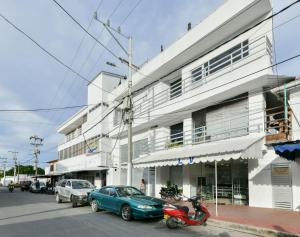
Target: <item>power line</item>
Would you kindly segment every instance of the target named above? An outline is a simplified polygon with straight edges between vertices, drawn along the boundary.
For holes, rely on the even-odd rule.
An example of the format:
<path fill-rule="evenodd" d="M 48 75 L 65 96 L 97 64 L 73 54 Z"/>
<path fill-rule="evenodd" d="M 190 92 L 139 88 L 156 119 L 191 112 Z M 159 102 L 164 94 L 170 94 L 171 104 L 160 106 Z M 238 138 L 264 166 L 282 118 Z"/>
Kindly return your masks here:
<path fill-rule="evenodd" d="M 89 105 L 76 105 L 74 106 L 57 107 L 51 108 L 44 108 L 28 109 L 0 109 L 0 112 L 34 112 L 45 111 L 62 110 L 78 108 L 86 107 Z"/>
<path fill-rule="evenodd" d="M 64 74 L 63 81 L 62 79 L 58 87 L 58 91 L 57 89 L 56 92 L 52 100 L 53 101 L 48 104 L 51 106 L 53 105 L 54 101 L 57 97 L 61 88 L 67 78 L 67 77 L 69 70 L 67 70 Z M 73 65 L 83 43 L 87 35 L 85 34 L 84 34 L 77 48 L 73 57 L 70 65 L 73 66 Z M 104 0 L 100 0 L 100 1 L 96 9 L 96 13 L 98 11 L 102 4 L 103 4 Z M 93 21 L 93 16 L 90 20 L 88 27 L 88 31 L 89 30 L 91 26 Z M 79 70 L 79 74 L 81 71 L 82 70 Z M 73 82 L 72 85 L 74 84 Z M 52 118 L 54 117 L 53 115 Z M 74 79 L 76 79 L 75 77 Z M 77 78 L 77 75 L 76 76 Z"/>
<path fill-rule="evenodd" d="M 281 61 L 277 63 L 267 67 L 265 67 L 261 69 L 254 72 L 250 73 L 246 75 L 235 79 L 229 82 L 225 83 L 222 84 L 215 87 L 209 89 L 205 91 L 203 91 L 195 95 L 182 99 L 180 102 L 186 100 L 190 99 L 196 96 L 200 96 L 199 95 L 213 90 L 224 86 L 235 82 L 250 76 L 253 75 L 254 75 L 267 69 L 272 68 L 275 66 L 282 64 L 295 59 L 299 57 L 300 57 L 300 54 L 298 54 L 296 55 Z M 158 106 L 157 108 L 153 108 L 153 111 L 159 109 L 161 109 L 179 102 L 177 102 L 175 102 L 162 106 Z M 140 114 L 145 114 L 147 111 L 142 113 Z"/>
<path fill-rule="evenodd" d="M 10 25 L 15 29 L 24 35 L 37 46 L 44 52 L 49 56 L 62 65 L 67 68 L 75 74 L 79 76 L 82 80 L 86 81 L 91 84 L 92 84 L 101 90 L 106 92 L 110 94 L 114 94 L 113 93 L 104 89 L 93 83 L 93 81 L 91 81 L 76 71 L 71 67 L 66 64 L 53 54 L 47 50 L 40 44 L 30 36 L 24 31 L 13 23 L 7 18 L 2 14 L 0 12 L 0 17 L 3 19 Z"/>
<path fill-rule="evenodd" d="M 263 36 L 269 32 L 273 30 L 277 30 L 280 27 L 300 17 L 300 14 L 297 15 L 279 24 L 272 29 L 268 30 L 257 36 L 256 37 L 255 39 L 259 39 L 262 35 Z M 169 90 L 169 88 L 168 88 L 166 89 L 165 89 L 161 91 L 157 94 L 156 95 L 156 96 L 161 94 Z M 192 76 L 187 76 L 189 77 L 185 77 L 185 80 L 184 78 L 183 82 L 188 80 L 192 78 Z M 140 98 L 133 102 L 136 103 L 144 98 Z M 191 72 L 187 71 L 187 72 L 183 72 L 182 75 L 184 75 Z M 169 79 L 171 80 L 177 78 L 175 77 L 173 78 Z M 204 70 L 205 69 L 201 70 L 204 71 Z"/>
<path fill-rule="evenodd" d="M 139 0 L 138 4 L 135 5 L 131 10 L 127 16 L 123 19 L 119 25 L 120 28 L 128 19 L 141 2 L 143 0 Z M 93 65 L 88 73 L 88 76 L 90 76 L 90 75 L 93 71 L 96 66 L 101 58 L 102 58 L 104 53 L 104 48 L 101 53 Z M 107 45 L 111 42 L 112 38 L 111 36 L 110 38 L 106 45 Z M 104 30 L 104 28 L 103 28 L 101 32 L 105 31 Z"/>
<path fill-rule="evenodd" d="M 55 0 L 51 0 L 54 2 L 75 22 L 79 27 L 91 37 L 107 51 L 114 57 L 119 60 L 120 60 L 120 57 L 119 57 L 111 50 L 105 45 L 94 36 L 88 32 L 89 31 L 85 29 L 71 14 L 60 4 Z"/>
<path fill-rule="evenodd" d="M 141 88 L 134 91 L 133 92 L 133 93 L 137 93 L 140 91 L 145 89 L 164 78 L 179 70 L 201 58 L 219 48 L 223 46 L 231 41 L 235 39 L 254 28 L 266 21 L 267 21 L 280 14 L 284 12 L 296 4 L 298 4 L 300 1 L 300 0 L 298 0 L 294 2 L 285 7 L 277 12 L 262 20 L 250 27 L 241 32 L 229 39 L 213 48 L 209 50 L 203 54 L 184 64 L 175 69 L 145 86 Z M 148 75 L 144 75 L 139 71 L 136 72 L 138 73 L 145 77 L 150 77 L 148 78 L 154 79 Z M 235 18 L 231 19 L 232 20 Z"/>
<path fill-rule="evenodd" d="M 79 69 L 79 73 L 81 73 L 82 70 L 87 63 L 91 55 L 94 50 L 97 43 L 96 41 L 93 41 L 94 43 L 92 47 L 90 49 L 85 59 L 81 65 Z M 122 4 L 123 0 L 120 0 L 109 15 L 108 14 L 108 19 L 113 16 L 120 6 Z M 72 88 L 73 88 L 74 84 L 73 82 L 68 89 L 69 92 Z M 101 37 L 104 30 L 104 28 L 103 28 L 100 33 L 98 37 L 99 38 Z M 93 19 L 93 17 L 92 16 L 90 23 L 92 23 Z M 90 78 L 89 73 L 87 74 L 87 78 Z M 74 79 L 76 79 L 77 75 L 75 75 Z M 60 117 L 61 117 L 65 114 L 63 113 Z M 87 36 L 87 34 L 84 34 L 84 36 Z M 78 93 L 75 95 L 79 95 Z M 105 51 L 105 49 L 102 50 Z M 96 11 L 97 13 L 97 10 Z M 89 31 L 89 28 L 88 29 Z"/>

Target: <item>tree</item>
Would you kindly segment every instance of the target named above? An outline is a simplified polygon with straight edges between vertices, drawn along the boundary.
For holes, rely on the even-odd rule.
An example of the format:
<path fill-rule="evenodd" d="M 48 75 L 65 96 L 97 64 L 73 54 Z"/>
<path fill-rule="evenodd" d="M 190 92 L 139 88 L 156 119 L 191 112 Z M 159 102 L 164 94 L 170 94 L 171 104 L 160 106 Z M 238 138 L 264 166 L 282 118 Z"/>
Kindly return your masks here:
<path fill-rule="evenodd" d="M 35 174 L 35 171 L 33 166 L 32 165 L 28 165 L 26 166 L 20 165 L 19 168 L 19 174 L 24 174 L 31 175 Z M 14 174 L 14 168 L 9 169 L 6 173 L 6 175 L 11 176 L 15 175 Z M 39 167 L 38 168 L 38 175 L 44 175 L 45 173 L 44 169 L 43 169 Z M 18 170 L 18 165 L 17 168 Z"/>

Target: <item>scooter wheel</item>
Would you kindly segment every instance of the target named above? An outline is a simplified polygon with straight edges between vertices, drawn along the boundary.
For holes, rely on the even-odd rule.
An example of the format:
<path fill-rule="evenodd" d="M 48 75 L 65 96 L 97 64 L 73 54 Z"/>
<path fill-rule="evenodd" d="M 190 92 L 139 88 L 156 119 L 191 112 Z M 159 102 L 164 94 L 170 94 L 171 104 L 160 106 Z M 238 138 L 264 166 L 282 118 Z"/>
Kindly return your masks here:
<path fill-rule="evenodd" d="M 166 226 L 170 229 L 175 229 L 179 227 L 177 220 L 177 218 L 173 217 L 169 217 L 166 221 Z"/>

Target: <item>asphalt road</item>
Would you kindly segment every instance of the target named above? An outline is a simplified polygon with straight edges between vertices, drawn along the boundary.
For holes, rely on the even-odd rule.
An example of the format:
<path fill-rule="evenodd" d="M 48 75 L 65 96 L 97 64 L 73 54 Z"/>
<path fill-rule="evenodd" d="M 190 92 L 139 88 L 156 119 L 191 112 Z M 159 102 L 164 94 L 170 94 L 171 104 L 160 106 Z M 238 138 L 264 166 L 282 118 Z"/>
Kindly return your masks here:
<path fill-rule="evenodd" d="M 85 237 L 132 237 L 136 236 L 141 237 L 191 236 L 226 237 L 247 237 L 252 235 L 239 232 L 208 226 L 204 227 L 200 226 L 187 227 L 175 230 L 170 230 L 159 220 L 137 221 L 125 222 L 118 216 L 114 214 L 106 212 L 91 213 L 89 206 L 74 208 L 68 203 L 56 204 L 54 196 L 43 194 L 33 194 L 17 190 L 12 193 L 8 192 L 7 188 L 0 188 L 0 236 L 5 237 Z"/>

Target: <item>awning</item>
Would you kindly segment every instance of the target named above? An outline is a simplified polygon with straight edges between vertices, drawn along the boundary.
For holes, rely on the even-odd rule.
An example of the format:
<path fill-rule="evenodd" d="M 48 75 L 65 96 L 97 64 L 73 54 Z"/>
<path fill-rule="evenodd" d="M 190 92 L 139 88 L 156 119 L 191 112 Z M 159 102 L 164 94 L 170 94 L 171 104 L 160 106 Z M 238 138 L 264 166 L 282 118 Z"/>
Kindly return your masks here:
<path fill-rule="evenodd" d="M 287 159 L 288 160 L 294 161 L 296 158 L 300 158 L 300 140 L 298 140 L 296 141 L 286 142 L 278 144 L 273 145 L 276 154 L 277 154 L 282 157 Z"/>
<path fill-rule="evenodd" d="M 65 173 L 76 172 L 91 171 L 96 171 L 107 170 L 110 168 L 106 166 L 97 166 L 93 167 L 79 168 L 80 167 L 72 169 L 72 167 L 68 169 L 68 171 L 63 172 Z"/>
<path fill-rule="evenodd" d="M 263 140 L 264 136 L 256 134 L 255 136 L 252 135 L 218 141 L 205 143 L 196 145 L 190 145 L 182 147 L 165 150 L 156 152 L 148 156 L 139 158 L 133 161 L 134 168 L 149 167 L 169 166 L 191 164 L 203 162 L 211 162 L 224 160 L 237 159 L 257 159 L 262 158 L 262 152 Z"/>

